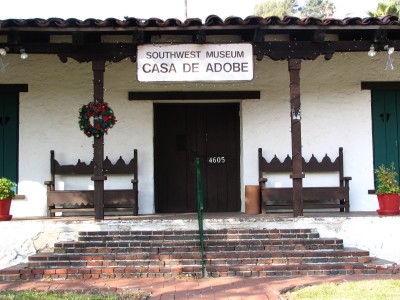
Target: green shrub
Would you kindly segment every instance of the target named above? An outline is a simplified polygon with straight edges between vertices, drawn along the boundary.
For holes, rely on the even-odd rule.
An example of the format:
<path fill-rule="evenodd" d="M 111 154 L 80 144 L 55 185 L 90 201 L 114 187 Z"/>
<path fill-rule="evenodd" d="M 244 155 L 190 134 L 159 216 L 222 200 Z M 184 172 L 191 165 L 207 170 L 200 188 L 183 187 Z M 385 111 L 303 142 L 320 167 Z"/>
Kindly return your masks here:
<path fill-rule="evenodd" d="M 394 163 L 391 163 L 390 168 L 386 167 L 382 164 L 378 169 L 375 169 L 375 173 L 377 177 L 377 185 L 376 194 L 392 194 L 399 193 L 399 190 L 400 191 L 398 182 L 396 178 L 397 176 L 397 172 L 395 171 L 395 167 Z"/>
<path fill-rule="evenodd" d="M 13 198 L 15 194 L 14 190 L 13 189 L 15 186 L 15 184 L 10 180 L 4 177 L 2 178 L 0 178 L 0 200 L 2 200 L 8 198 Z"/>

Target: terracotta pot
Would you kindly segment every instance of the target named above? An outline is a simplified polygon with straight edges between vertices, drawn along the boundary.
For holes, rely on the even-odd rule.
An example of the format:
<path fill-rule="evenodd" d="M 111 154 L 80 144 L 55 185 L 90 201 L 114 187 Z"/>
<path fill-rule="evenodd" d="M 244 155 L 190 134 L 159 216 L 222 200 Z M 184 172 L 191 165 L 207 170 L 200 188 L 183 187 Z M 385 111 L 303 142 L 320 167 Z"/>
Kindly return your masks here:
<path fill-rule="evenodd" d="M 6 221 L 11 220 L 12 216 L 11 214 L 10 216 L 10 210 L 12 198 L 5 198 L 7 199 L 0 200 L 0 221 Z"/>
<path fill-rule="evenodd" d="M 397 194 L 384 194 L 382 195 L 377 195 L 380 209 L 376 211 L 380 215 L 399 215 L 400 213 L 399 207 L 400 203 L 400 196 Z"/>

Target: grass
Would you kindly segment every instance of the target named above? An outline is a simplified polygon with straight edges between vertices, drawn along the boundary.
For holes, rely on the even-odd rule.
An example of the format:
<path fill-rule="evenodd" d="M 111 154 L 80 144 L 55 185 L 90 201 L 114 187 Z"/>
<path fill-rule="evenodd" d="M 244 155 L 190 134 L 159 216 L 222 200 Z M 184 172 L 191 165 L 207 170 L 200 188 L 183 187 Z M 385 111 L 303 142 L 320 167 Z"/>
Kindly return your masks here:
<path fill-rule="evenodd" d="M 0 292 L 0 299 L 3 300 L 69 300 L 114 300 L 143 299 L 147 299 L 150 293 L 141 291 L 126 291 L 115 293 L 104 293 L 100 292 L 92 293 L 66 292 L 58 292 L 50 291 L 46 292 L 33 290 L 27 291 L 4 291 Z"/>
<path fill-rule="evenodd" d="M 377 300 L 383 299 L 387 300 L 392 299 L 400 299 L 400 280 L 369 280 L 367 281 L 337 283 L 328 283 L 301 288 L 285 293 L 284 296 L 291 300 L 303 300 L 305 299 L 310 300 L 314 299 L 323 300 L 344 299 L 349 300 L 357 300 L 361 299 L 366 300 L 370 299 Z"/>

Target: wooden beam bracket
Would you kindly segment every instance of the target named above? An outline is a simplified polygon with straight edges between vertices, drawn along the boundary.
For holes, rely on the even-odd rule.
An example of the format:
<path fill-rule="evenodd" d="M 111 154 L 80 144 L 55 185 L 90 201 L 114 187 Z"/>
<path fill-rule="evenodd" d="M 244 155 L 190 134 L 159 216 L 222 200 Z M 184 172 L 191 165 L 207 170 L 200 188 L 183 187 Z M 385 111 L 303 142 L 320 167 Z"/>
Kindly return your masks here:
<path fill-rule="evenodd" d="M 324 30 L 315 30 L 313 33 L 313 41 L 317 43 L 323 43 L 325 41 L 325 37 L 326 33 Z"/>
<path fill-rule="evenodd" d="M 206 41 L 206 32 L 203 30 L 199 30 L 195 32 L 193 39 L 195 43 L 200 44 L 204 44 Z"/>
<path fill-rule="evenodd" d="M 264 42 L 265 38 L 265 31 L 258 28 L 254 31 L 253 40 L 255 42 Z"/>
<path fill-rule="evenodd" d="M 132 33 L 132 43 L 136 45 L 143 44 L 144 42 L 144 32 L 137 29 L 134 29 Z"/>

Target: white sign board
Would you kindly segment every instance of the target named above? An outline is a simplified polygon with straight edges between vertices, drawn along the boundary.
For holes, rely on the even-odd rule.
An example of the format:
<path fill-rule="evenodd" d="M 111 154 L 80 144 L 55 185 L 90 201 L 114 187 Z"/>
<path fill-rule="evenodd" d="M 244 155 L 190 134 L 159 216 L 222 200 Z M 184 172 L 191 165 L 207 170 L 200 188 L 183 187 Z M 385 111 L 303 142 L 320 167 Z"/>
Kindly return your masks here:
<path fill-rule="evenodd" d="M 252 45 L 247 43 L 241 44 L 191 44 L 169 45 L 162 44 L 150 45 L 142 45 L 138 46 L 137 61 L 137 74 L 139 82 L 171 82 L 188 81 L 192 82 L 199 81 L 249 81 L 253 79 L 253 54 Z"/>

